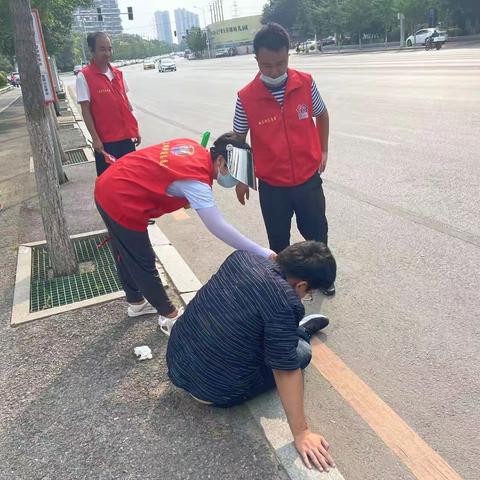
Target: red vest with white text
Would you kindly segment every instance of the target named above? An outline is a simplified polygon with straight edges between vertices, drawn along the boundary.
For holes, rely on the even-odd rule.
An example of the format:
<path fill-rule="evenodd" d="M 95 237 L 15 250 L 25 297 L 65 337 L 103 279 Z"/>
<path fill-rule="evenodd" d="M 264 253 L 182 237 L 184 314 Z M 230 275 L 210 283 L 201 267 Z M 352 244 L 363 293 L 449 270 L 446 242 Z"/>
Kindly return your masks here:
<path fill-rule="evenodd" d="M 303 183 L 313 176 L 320 166 L 321 158 L 321 147 L 318 132 L 312 116 L 313 107 L 311 89 L 312 77 L 308 74 L 289 69 L 283 106 L 279 104 L 272 94 L 260 79 L 260 74 L 249 84 L 238 93 L 247 116 L 250 132 L 254 159 L 256 176 L 267 183 L 274 186 L 295 186 Z"/>
<path fill-rule="evenodd" d="M 179 209 L 188 205 L 188 201 L 184 198 L 174 197 L 167 194 L 167 190 L 171 183 L 180 180 L 196 180 L 212 186 L 213 178 L 213 164 L 210 152 L 199 144 L 189 139 L 176 139 L 132 152 L 120 158 L 114 163 L 96 180 L 95 191 L 95 200 L 112 219 L 127 229 L 142 231 L 146 229 L 150 218 L 156 218 Z"/>
<path fill-rule="evenodd" d="M 137 138 L 139 134 L 137 121 L 130 110 L 126 95 L 122 72 L 118 69 L 109 65 L 114 77 L 111 81 L 104 75 L 93 61 L 89 65 L 83 68 L 82 72 L 87 82 L 90 93 L 90 110 L 95 124 L 95 128 L 102 142 L 106 143 L 119 141 L 133 138 Z"/>

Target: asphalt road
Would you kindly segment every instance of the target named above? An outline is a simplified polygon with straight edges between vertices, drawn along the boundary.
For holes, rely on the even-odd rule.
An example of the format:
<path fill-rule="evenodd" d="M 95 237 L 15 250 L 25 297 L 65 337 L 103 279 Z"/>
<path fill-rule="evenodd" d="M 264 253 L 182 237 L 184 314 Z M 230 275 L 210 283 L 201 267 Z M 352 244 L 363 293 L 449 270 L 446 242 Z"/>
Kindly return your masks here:
<path fill-rule="evenodd" d="M 332 130 L 329 165 L 324 176 L 331 244 L 339 266 L 336 298 L 328 300 L 317 299 L 308 309 L 328 314 L 333 322 L 321 339 L 464 479 L 479 479 L 480 372 L 480 276 L 480 166 L 478 162 L 480 119 L 480 47 L 427 52 L 420 51 L 291 57 L 291 66 L 312 73 L 330 112 Z M 199 139 L 203 131 L 209 129 L 214 137 L 231 129 L 236 93 L 257 72 L 253 56 L 206 61 L 178 61 L 178 72 L 143 71 L 139 65 L 125 68 L 132 101 L 140 124 L 144 146 L 177 136 Z M 395 480 L 415 478 L 405 465 L 313 367 L 307 374 L 307 414 L 314 427 L 326 434 L 345 479 Z M 205 231 L 194 212 L 161 219 L 158 223 L 202 281 L 208 280 L 231 250 Z M 255 192 L 246 207 L 239 206 L 233 192 L 215 187 L 215 193 L 226 218 L 253 239 L 266 245 L 266 237 Z M 293 228 L 293 241 L 301 238 Z M 441 476 L 426 476 L 417 478 L 448 478 Z"/>

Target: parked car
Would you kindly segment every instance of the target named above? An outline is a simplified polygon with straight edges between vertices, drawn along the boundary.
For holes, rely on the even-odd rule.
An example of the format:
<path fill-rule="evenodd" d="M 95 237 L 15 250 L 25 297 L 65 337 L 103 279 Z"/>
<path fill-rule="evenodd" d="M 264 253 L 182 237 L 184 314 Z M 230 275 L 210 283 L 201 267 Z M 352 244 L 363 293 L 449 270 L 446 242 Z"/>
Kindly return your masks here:
<path fill-rule="evenodd" d="M 155 62 L 152 60 L 144 60 L 143 65 L 143 70 L 155 69 Z"/>
<path fill-rule="evenodd" d="M 328 45 L 332 45 L 336 44 L 336 40 L 334 35 L 332 35 L 327 37 L 321 40 L 322 44 L 322 45 L 326 46 Z"/>
<path fill-rule="evenodd" d="M 196 56 L 195 53 L 189 53 L 186 58 L 189 60 L 194 60 L 198 58 Z"/>
<path fill-rule="evenodd" d="M 216 58 L 225 57 L 229 56 L 229 50 L 226 48 L 220 48 L 215 51 L 215 56 Z"/>
<path fill-rule="evenodd" d="M 158 66 L 158 71 L 161 72 L 176 71 L 177 69 L 176 64 L 172 59 L 168 58 L 164 58 L 159 61 Z"/>
<path fill-rule="evenodd" d="M 406 43 L 407 47 L 411 47 L 417 45 L 425 46 L 426 41 L 436 30 L 439 34 L 436 38 L 436 42 L 441 42 L 442 44 L 446 42 L 448 38 L 448 35 L 446 31 L 442 31 L 435 28 L 424 28 L 419 30 L 414 34 L 411 35 L 407 38 Z"/>

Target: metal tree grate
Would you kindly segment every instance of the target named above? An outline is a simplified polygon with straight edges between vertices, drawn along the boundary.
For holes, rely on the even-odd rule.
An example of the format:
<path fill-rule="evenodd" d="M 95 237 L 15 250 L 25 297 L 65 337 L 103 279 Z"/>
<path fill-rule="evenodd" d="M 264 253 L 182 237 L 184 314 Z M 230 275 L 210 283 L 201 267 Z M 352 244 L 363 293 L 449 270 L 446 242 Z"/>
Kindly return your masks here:
<path fill-rule="evenodd" d="M 46 245 L 32 247 L 32 269 L 30 303 L 30 309 L 31 313 L 55 307 L 74 303 L 115 292 L 122 289 L 117 273 L 115 263 L 109 242 L 98 247 L 109 235 L 104 233 L 88 237 L 79 238 L 73 240 L 75 252 L 79 265 L 79 272 L 71 276 L 53 278 L 48 252 Z"/>
<path fill-rule="evenodd" d="M 75 127 L 73 123 L 68 123 L 70 124 L 59 124 L 58 127 L 61 130 L 74 129 Z"/>
<path fill-rule="evenodd" d="M 77 150 L 73 150 L 67 151 L 65 152 L 66 160 L 63 165 L 72 165 L 84 163 L 88 162 L 88 158 L 87 158 L 83 149 L 75 149 Z"/>

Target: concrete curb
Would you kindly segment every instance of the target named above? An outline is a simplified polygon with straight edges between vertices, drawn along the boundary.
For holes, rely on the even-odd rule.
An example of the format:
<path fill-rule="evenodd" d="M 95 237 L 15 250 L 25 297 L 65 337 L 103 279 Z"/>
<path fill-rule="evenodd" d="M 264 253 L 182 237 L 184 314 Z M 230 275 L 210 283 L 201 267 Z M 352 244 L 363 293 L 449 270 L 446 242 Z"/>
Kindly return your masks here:
<path fill-rule="evenodd" d="M 291 480 L 307 480 L 312 479 L 335 480 L 345 480 L 337 468 L 322 473 L 316 470 L 310 470 L 305 467 L 294 446 L 289 426 L 279 398 L 276 392 L 271 392 L 246 403 L 256 422 L 261 428 L 266 438 L 273 449 L 278 460 L 285 470 Z M 179 292 L 184 304 L 187 305 L 201 287 L 201 283 L 187 264 L 156 224 L 148 227 L 149 234 L 153 248 L 158 259 L 162 264 L 166 272 Z"/>
<path fill-rule="evenodd" d="M 14 87 L 10 85 L 11 86 L 4 87 L 0 89 L 0 95 L 8 92 L 12 90 L 13 90 Z"/>
<path fill-rule="evenodd" d="M 77 105 L 74 101 L 70 92 L 70 86 L 65 88 L 66 99 L 73 113 L 74 117 L 86 140 L 91 144 L 92 142 L 91 136 L 88 130 L 78 109 Z"/>

